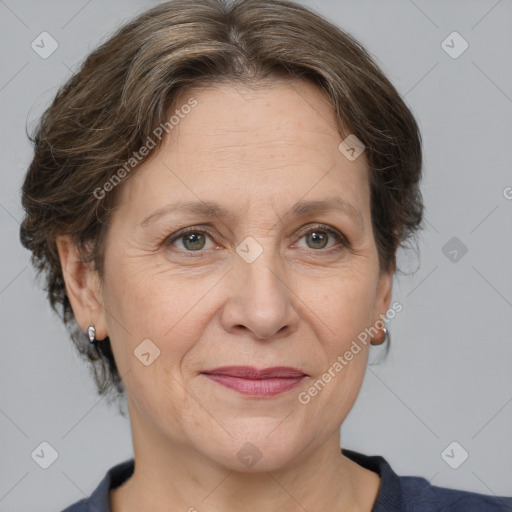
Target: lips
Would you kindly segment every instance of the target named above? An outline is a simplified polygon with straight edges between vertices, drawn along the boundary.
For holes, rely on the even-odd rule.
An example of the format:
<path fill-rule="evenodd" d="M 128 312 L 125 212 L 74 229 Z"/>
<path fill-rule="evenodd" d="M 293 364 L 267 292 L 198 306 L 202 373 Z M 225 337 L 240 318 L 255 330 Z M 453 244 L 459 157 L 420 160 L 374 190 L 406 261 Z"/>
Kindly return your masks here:
<path fill-rule="evenodd" d="M 236 391 L 241 394 L 258 397 L 269 397 L 282 393 L 291 389 L 300 383 L 308 375 L 296 368 L 282 366 L 259 369 L 248 366 L 226 366 L 200 372 L 204 375 L 218 384 Z"/>
<path fill-rule="evenodd" d="M 202 372 L 203 373 L 213 375 L 224 375 L 249 379 L 287 378 L 292 378 L 301 377 L 307 374 L 296 368 L 282 366 L 265 368 L 260 370 L 249 366 L 225 366 Z"/>

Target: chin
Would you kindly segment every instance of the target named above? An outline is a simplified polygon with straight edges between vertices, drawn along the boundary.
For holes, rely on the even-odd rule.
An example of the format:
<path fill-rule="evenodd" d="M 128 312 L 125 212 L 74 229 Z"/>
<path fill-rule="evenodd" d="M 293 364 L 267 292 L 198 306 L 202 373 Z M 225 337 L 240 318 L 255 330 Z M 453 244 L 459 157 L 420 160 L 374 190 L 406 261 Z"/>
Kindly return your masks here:
<path fill-rule="evenodd" d="M 283 453 L 281 449 L 275 449 L 267 447 L 262 449 L 251 443 L 249 441 L 233 454 L 232 452 L 221 454 L 216 458 L 217 462 L 229 470 L 244 473 L 254 473 L 275 472 L 289 467 L 296 453 Z"/>
<path fill-rule="evenodd" d="M 283 424 L 276 428 L 277 424 L 275 420 L 271 421 L 263 421 L 264 428 L 257 428 L 253 423 L 245 428 L 238 427 L 235 434 L 235 430 L 226 429 L 231 433 L 232 437 L 227 436 L 217 442 L 210 437 L 209 440 L 208 453 L 202 452 L 225 467 L 238 472 L 253 473 L 273 471 L 283 469 L 292 464 L 298 453 L 304 449 L 305 441 L 301 441 L 291 434 L 289 427 L 278 434 L 277 430 L 281 428 Z"/>

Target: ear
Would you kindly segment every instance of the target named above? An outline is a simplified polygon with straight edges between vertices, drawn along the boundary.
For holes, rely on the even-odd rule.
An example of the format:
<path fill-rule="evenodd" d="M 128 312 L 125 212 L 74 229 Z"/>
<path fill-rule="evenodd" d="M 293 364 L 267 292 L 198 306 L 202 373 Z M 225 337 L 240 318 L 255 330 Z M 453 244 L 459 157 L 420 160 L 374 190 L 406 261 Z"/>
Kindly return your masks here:
<path fill-rule="evenodd" d="M 390 268 L 389 270 L 381 271 L 378 282 L 375 304 L 373 324 L 374 326 L 377 320 L 381 320 L 381 315 L 385 316 L 390 306 L 392 295 L 392 289 L 394 273 L 394 269 Z M 377 341 L 372 344 L 379 344 Z M 383 338 L 382 342 L 384 342 Z"/>
<path fill-rule="evenodd" d="M 80 259 L 78 249 L 69 235 L 59 235 L 56 241 L 67 294 L 69 299 L 77 322 L 82 330 L 86 331 L 90 324 L 94 324 L 97 340 L 103 340 L 108 334 L 106 327 L 105 316 L 100 280 L 98 274 L 87 263 L 83 263 Z"/>

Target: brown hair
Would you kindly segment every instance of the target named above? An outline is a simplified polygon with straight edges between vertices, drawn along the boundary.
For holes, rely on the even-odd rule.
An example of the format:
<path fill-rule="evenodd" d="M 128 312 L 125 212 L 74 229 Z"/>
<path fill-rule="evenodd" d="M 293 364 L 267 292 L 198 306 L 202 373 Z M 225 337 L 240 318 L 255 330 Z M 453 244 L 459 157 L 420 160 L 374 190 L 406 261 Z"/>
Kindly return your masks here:
<path fill-rule="evenodd" d="M 422 166 L 421 137 L 414 117 L 396 90 L 367 52 L 354 38 L 309 9 L 287 0 L 171 0 L 146 11 L 122 27 L 88 56 L 80 68 L 60 89 L 29 138 L 34 145 L 34 155 L 22 188 L 22 203 L 26 213 L 20 229 L 22 246 L 32 250 L 32 263 L 45 278 L 45 286 L 51 306 L 63 319 L 80 354 L 90 362 L 100 395 L 116 389 L 120 395 L 125 391 L 107 338 L 92 347 L 76 323 L 66 291 L 56 244 L 56 235 L 71 234 L 85 261 L 90 262 L 102 277 L 103 243 L 110 213 L 115 205 L 117 188 L 98 199 L 94 191 L 103 186 L 145 143 L 157 127 L 165 124 L 180 92 L 192 86 L 237 81 L 250 85 L 277 77 L 303 78 L 310 81 L 323 90 L 332 103 L 340 134 L 353 133 L 364 143 L 370 178 L 372 223 L 381 269 L 396 269 L 396 250 L 422 226 L 423 204 L 419 186 Z M 152 155 L 161 144 L 157 139 Z"/>

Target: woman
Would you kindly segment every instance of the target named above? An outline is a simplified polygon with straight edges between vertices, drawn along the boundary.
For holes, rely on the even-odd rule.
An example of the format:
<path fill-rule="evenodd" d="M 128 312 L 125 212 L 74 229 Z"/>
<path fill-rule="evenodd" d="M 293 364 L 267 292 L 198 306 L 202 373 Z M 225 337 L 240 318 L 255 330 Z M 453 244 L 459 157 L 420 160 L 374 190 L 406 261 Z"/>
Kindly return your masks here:
<path fill-rule="evenodd" d="M 422 477 L 398 477 L 383 458 L 340 449 L 340 427 L 354 404 L 362 384 L 370 347 L 390 339 L 384 323 L 401 308 L 391 301 L 397 249 L 422 227 L 421 138 L 413 115 L 364 49 L 351 37 L 316 14 L 292 2 L 263 0 L 233 2 L 173 0 L 159 5 L 130 22 L 94 52 L 57 95 L 34 134 L 35 154 L 23 186 L 24 219 L 20 234 L 38 269 L 46 274 L 49 303 L 62 314 L 78 349 L 93 365 L 99 393 L 126 392 L 133 438 L 134 458 L 111 468 L 91 496 L 65 509 L 69 512 L 284 510 L 418 511 L 443 510 L 486 511 L 512 508 L 512 499 L 435 487 Z"/>

